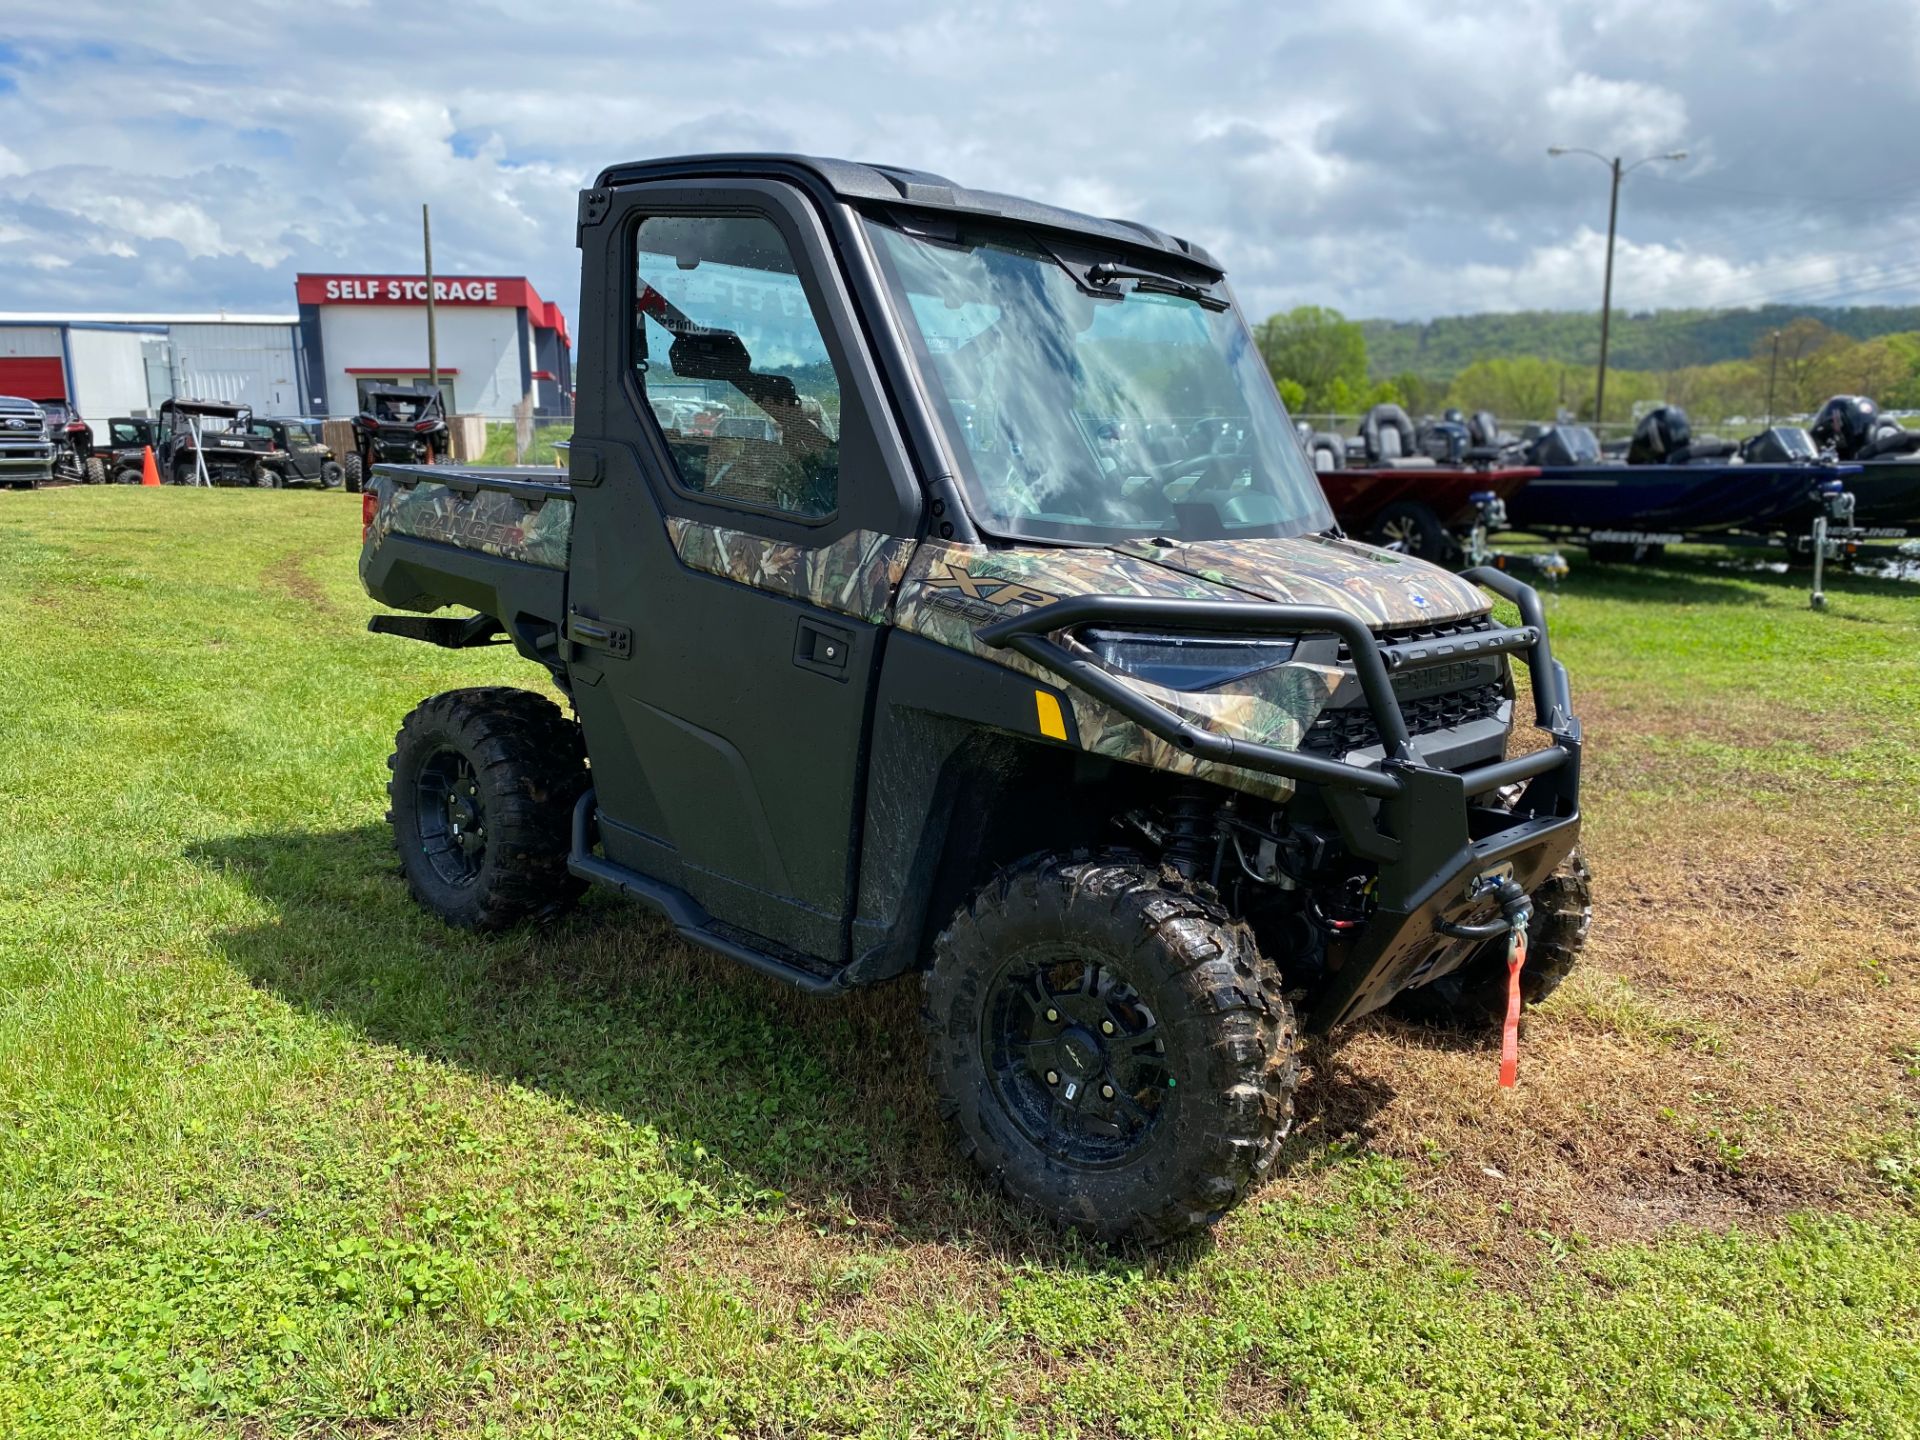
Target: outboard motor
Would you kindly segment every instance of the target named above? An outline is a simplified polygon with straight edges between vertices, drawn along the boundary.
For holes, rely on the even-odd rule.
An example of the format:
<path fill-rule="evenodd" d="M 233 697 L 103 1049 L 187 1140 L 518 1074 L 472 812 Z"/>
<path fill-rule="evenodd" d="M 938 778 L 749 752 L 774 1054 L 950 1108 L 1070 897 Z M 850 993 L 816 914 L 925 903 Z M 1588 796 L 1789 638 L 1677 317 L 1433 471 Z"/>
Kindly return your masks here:
<path fill-rule="evenodd" d="M 1690 447 L 1692 437 L 1690 421 L 1685 411 L 1678 406 L 1660 406 L 1650 411 L 1636 424 L 1627 453 L 1628 463 L 1638 465 L 1679 463 L 1679 456 Z"/>
<path fill-rule="evenodd" d="M 1525 445 L 1525 456 L 1527 465 L 1542 467 L 1569 467 L 1595 464 L 1601 459 L 1601 449 L 1596 436 L 1589 427 L 1569 424 L 1556 424 L 1546 428 Z"/>
<path fill-rule="evenodd" d="M 1874 460 L 1920 453 L 1920 432 L 1910 431 L 1889 420 L 1883 419 L 1866 446 L 1862 448 L 1857 458 L 1861 460 Z"/>
<path fill-rule="evenodd" d="M 1449 418 L 1437 421 L 1429 420 L 1421 426 L 1418 441 L 1419 451 L 1439 463 L 1457 465 L 1463 462 L 1470 444 L 1469 429 L 1463 422 Z M 1448 416 L 1458 415 L 1459 411 L 1449 410 Z"/>
<path fill-rule="evenodd" d="M 1368 460 L 1385 464 L 1417 455 L 1415 429 L 1405 410 L 1397 404 L 1384 403 L 1373 406 L 1362 422 L 1360 432 Z"/>
<path fill-rule="evenodd" d="M 1796 426 L 1776 426 L 1763 431 L 1744 442 L 1740 448 L 1741 457 L 1749 463 L 1778 464 L 1815 461 L 1818 457 L 1818 450 L 1808 432 Z"/>
<path fill-rule="evenodd" d="M 1842 395 L 1832 397 L 1823 405 L 1808 428 L 1811 438 L 1823 448 L 1832 448 L 1841 461 L 1859 458 L 1859 452 L 1873 439 L 1880 417 L 1874 402 L 1864 396 Z"/>

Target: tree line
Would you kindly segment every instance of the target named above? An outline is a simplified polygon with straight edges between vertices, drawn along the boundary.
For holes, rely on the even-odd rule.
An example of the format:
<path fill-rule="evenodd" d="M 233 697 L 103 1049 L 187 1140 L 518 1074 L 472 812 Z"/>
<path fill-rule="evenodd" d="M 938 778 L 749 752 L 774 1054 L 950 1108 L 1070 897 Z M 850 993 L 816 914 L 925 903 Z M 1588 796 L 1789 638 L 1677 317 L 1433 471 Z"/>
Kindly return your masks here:
<path fill-rule="evenodd" d="M 1266 319 L 1255 330 L 1257 344 L 1290 410 L 1300 414 L 1357 414 L 1380 402 L 1399 403 L 1416 417 L 1454 407 L 1470 412 L 1483 409 L 1514 421 L 1551 419 L 1562 413 L 1593 423 L 1595 365 L 1542 354 L 1481 353 L 1442 375 L 1410 368 L 1382 374 L 1370 361 L 1367 326 L 1324 306 L 1302 306 Z M 1704 422 L 1809 413 L 1832 394 L 1863 393 L 1890 409 L 1920 409 L 1920 309 L 1914 309 L 1916 329 L 1858 338 L 1812 315 L 1800 315 L 1754 335 L 1745 354 L 1704 363 L 1648 368 L 1609 366 L 1606 423 L 1628 423 L 1639 406 L 1676 403 Z M 1597 329 L 1597 316 L 1566 317 Z"/>

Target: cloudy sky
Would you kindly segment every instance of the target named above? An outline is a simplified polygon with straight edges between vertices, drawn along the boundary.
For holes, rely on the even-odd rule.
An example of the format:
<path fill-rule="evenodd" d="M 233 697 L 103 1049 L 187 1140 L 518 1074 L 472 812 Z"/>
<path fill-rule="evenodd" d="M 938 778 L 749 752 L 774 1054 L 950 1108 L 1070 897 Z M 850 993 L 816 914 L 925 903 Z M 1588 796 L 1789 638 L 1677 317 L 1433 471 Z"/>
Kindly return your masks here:
<path fill-rule="evenodd" d="M 724 4 L 471 0 L 455 5 L 9 0 L 0 27 L 0 310 L 291 310 L 295 270 L 417 270 L 419 202 L 432 202 L 440 271 L 523 273 L 572 312 L 574 194 L 608 161 L 724 149 L 798 150 L 903 164 L 1100 213 L 1135 217 L 1200 241 L 1225 259 L 1250 312 L 1312 301 L 1360 315 L 1419 317 L 1483 309 L 1596 307 L 1606 220 L 1606 172 L 1592 159 L 1546 157 L 1550 142 L 1636 156 L 1685 147 L 1689 160 L 1641 169 L 1624 187 L 1616 302 L 1631 307 L 1765 302 L 1876 303 L 1920 300 L 1920 7 L 1910 0 L 1751 3 L 1637 0 L 1449 4 L 1342 0 L 1050 0 L 949 7 L 744 0 Z"/>

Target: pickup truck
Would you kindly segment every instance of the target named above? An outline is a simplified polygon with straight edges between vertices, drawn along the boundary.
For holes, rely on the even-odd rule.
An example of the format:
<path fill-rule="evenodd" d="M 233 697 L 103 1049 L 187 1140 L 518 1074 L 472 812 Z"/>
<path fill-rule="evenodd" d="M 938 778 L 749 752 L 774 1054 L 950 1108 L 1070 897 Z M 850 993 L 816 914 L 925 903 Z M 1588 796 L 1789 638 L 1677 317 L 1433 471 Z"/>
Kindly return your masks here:
<path fill-rule="evenodd" d="M 45 412 L 37 402 L 20 397 L 0 396 L 0 483 L 13 488 L 33 489 L 53 478 L 56 448 L 49 436 Z"/>
<path fill-rule="evenodd" d="M 1291 1122 L 1298 1039 L 1392 1004 L 1438 1020 L 1508 1028 L 1573 966 L 1588 928 L 1588 874 L 1578 854 L 1580 728 L 1537 596 L 1495 569 L 1455 574 L 1341 534 L 1214 258 L 1190 241 L 894 168 L 785 156 L 735 155 L 611 166 L 579 199 L 581 362 L 568 473 L 380 464 L 363 499 L 362 575 L 379 633 L 447 646 L 511 644 L 568 703 L 507 686 L 459 690 L 425 700 L 399 728 L 387 797 L 404 876 L 418 902 L 453 924 L 487 930 L 555 915 L 594 881 L 651 906 L 691 942 L 818 995 L 919 975 L 933 1089 L 959 1149 L 1018 1201 L 1100 1238 L 1159 1242 L 1210 1223 L 1267 1175 Z M 1513 755 L 1515 658 L 1529 666 L 1537 747 Z"/>

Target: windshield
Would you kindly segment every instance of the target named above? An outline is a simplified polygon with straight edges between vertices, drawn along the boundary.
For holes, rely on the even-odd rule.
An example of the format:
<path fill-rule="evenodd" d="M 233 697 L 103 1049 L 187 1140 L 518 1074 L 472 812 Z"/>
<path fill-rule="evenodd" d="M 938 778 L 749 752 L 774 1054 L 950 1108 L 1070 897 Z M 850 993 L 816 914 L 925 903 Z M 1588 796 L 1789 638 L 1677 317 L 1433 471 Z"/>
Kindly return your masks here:
<path fill-rule="evenodd" d="M 921 239 L 876 219 L 868 220 L 897 311 L 909 333 L 934 410 L 948 430 L 975 517 L 987 530 L 1010 537 L 1097 543 L 1164 537 L 1182 540 L 1283 537 L 1328 529 L 1335 523 L 1247 329 L 1235 310 L 1157 288 L 1154 279 L 1084 287 L 1060 260 L 1033 240 L 961 231 L 956 240 Z"/>

